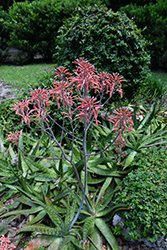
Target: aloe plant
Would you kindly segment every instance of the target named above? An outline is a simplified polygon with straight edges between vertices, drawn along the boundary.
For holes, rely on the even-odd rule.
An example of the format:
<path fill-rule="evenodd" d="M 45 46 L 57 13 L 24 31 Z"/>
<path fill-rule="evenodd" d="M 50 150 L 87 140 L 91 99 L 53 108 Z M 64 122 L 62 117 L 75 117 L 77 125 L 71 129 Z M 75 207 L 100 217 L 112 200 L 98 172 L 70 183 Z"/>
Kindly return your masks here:
<path fill-rule="evenodd" d="M 18 154 L 18 167 L 22 174 L 22 178 L 18 177 L 20 185 L 14 186 L 16 190 L 29 199 L 31 206 L 39 209 L 38 214 L 39 221 L 42 221 L 40 216 L 45 211 L 51 222 L 52 227 L 47 226 L 34 222 L 23 227 L 19 232 L 28 231 L 36 231 L 56 237 L 50 243 L 49 249 L 68 249 L 76 247 L 82 249 L 89 249 L 85 243 L 86 238 L 90 235 L 91 249 L 99 249 L 100 247 L 95 238 L 102 234 L 111 248 L 117 250 L 118 246 L 114 237 L 106 224 L 108 220 L 112 218 L 114 212 L 123 205 L 113 207 L 111 201 L 111 194 L 117 191 L 117 185 L 120 184 L 122 178 L 127 172 L 120 169 L 109 155 L 111 146 L 118 141 L 123 141 L 123 135 L 127 130 L 131 132 L 133 123 L 131 118 L 133 113 L 127 109 L 123 108 L 113 112 L 109 119 L 113 127 L 114 133 L 110 133 L 107 138 L 97 137 L 93 132 L 93 124 L 99 128 L 98 115 L 99 111 L 111 98 L 117 90 L 122 98 L 122 87 L 123 77 L 117 74 L 109 74 L 105 72 L 97 73 L 94 67 L 85 58 L 80 58 L 75 61 L 76 69 L 73 77 L 66 68 L 60 67 L 55 70 L 55 81 L 50 89 L 36 89 L 32 91 L 29 98 L 15 104 L 13 108 L 22 118 L 21 122 L 27 124 L 31 127 L 32 121 L 39 128 L 43 137 L 38 143 L 32 146 L 32 150 L 29 152 L 25 149 L 23 143 L 19 137 L 22 138 L 22 131 L 13 133 L 10 131 L 8 139 L 15 143 L 20 151 Z M 93 181 L 95 173 L 98 177 L 96 183 L 100 183 L 102 186 L 97 199 L 95 193 L 93 201 L 89 197 L 92 190 L 91 185 Z M 50 115 L 49 108 L 55 99 L 57 109 L 62 109 L 62 118 L 60 123 L 57 118 L 55 109 L 55 118 Z M 61 200 L 57 203 L 57 199 L 55 194 L 56 190 L 54 183 L 55 181 L 59 182 Z M 90 222 L 95 225 L 95 233 L 89 232 L 87 229 Z M 104 94 L 108 94 L 108 99 L 104 100 Z M 38 184 L 41 179 L 41 187 L 40 192 Z M 78 127 L 82 128 L 82 132 L 77 131 Z M 48 178 L 52 178 L 54 182 L 49 182 Z M 8 216 L 13 215 L 13 212 L 8 212 Z M 80 230 L 80 223 L 84 230 Z M 55 127 L 60 129 L 55 132 Z M 41 140 L 45 146 L 41 146 Z M 67 191 L 71 193 L 65 196 Z M 106 192 L 103 200 L 103 192 Z M 64 212 L 64 206 L 68 212 Z M 72 206 L 71 212 L 68 208 Z M 83 215 L 85 222 L 81 219 Z M 44 171 L 44 177 L 41 176 Z M 69 202 L 68 198 L 71 194 Z"/>
<path fill-rule="evenodd" d="M 159 119 L 159 113 L 160 111 L 156 103 L 153 103 L 149 110 L 150 111 L 145 110 L 142 106 L 141 108 L 143 112 L 141 121 L 138 122 L 137 118 L 136 110 L 135 110 L 133 118 L 135 131 L 129 134 L 128 137 L 127 150 L 129 154 L 128 155 L 126 159 L 124 164 L 124 168 L 127 168 L 131 164 L 138 152 L 142 151 L 142 149 L 154 146 L 154 145 L 165 144 L 167 140 L 167 125 L 160 121 L 163 119 Z"/>

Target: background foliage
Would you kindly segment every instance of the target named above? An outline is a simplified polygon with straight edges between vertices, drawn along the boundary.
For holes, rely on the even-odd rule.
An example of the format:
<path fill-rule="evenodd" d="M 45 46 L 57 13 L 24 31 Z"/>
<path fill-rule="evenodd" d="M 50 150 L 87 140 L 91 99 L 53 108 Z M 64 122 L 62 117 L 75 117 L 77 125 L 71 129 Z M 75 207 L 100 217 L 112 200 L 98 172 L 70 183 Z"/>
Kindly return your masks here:
<path fill-rule="evenodd" d="M 94 0 L 84 1 L 76 0 L 78 1 L 71 1 L 67 0 L 63 1 L 47 0 L 42 1 L 38 0 L 30 3 L 29 1 L 21 2 L 14 2 L 13 6 L 9 8 L 9 14 L 12 20 L 7 24 L 10 28 L 11 47 L 12 46 L 20 50 L 24 53 L 28 60 L 32 60 L 35 55 L 39 54 L 46 58 L 51 59 L 55 47 L 57 32 L 58 29 L 61 25 L 64 19 L 71 16 L 74 12 L 76 7 L 79 5 L 84 5 L 90 3 L 94 3 Z"/>
<path fill-rule="evenodd" d="M 142 6 L 138 6 L 135 4 L 131 4 L 121 8 L 121 11 L 127 13 L 128 17 L 133 19 L 138 27 L 144 30 L 143 31 L 142 33 L 146 39 L 150 42 L 147 46 L 147 51 L 150 53 L 151 57 L 151 67 L 155 69 L 160 68 L 167 69 L 167 44 L 166 40 L 167 32 L 167 19 L 166 15 L 167 9 L 167 1 L 158 0 L 156 4 L 149 4 Z"/>
<path fill-rule="evenodd" d="M 130 173 L 129 173 L 124 182 L 122 189 L 116 194 L 115 199 L 116 203 L 118 202 L 122 202 L 129 205 L 133 208 L 131 211 L 121 212 L 121 217 L 125 218 L 124 226 L 131 228 L 128 234 L 128 238 L 132 238 L 135 240 L 142 238 L 146 238 L 151 241 L 156 241 L 160 233 L 166 237 L 167 227 L 167 217 L 166 213 L 167 193 L 167 171 L 166 167 L 167 161 L 167 153 L 163 145 L 160 149 L 155 146 L 149 149 L 145 149 L 142 153 L 138 155 L 132 165 L 137 168 Z"/>
<path fill-rule="evenodd" d="M 0 5 L 0 65 L 4 59 L 8 56 L 8 51 L 9 47 L 8 49 L 9 35 L 9 29 L 4 25 L 5 21 L 9 20 L 9 16 L 7 12 L 3 10 L 2 9 Z"/>

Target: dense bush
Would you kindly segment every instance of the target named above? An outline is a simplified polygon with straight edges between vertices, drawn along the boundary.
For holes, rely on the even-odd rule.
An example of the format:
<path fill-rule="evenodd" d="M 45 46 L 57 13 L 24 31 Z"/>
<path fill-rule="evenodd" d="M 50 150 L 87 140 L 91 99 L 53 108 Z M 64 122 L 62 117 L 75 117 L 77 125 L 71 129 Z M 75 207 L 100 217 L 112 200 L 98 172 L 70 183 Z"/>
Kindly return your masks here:
<path fill-rule="evenodd" d="M 107 2 L 107 0 L 105 1 L 107 6 L 107 7 L 111 8 L 115 11 L 119 10 L 119 8 L 120 8 L 127 5 L 132 3 L 132 1 L 130 0 L 111 0 L 113 1 L 108 0 Z M 145 4 L 149 4 L 150 2 L 150 0 L 133 0 L 133 2 L 134 4 L 144 6 Z M 152 0 L 151 3 L 151 4 L 156 3 L 156 0 Z"/>
<path fill-rule="evenodd" d="M 120 192 L 116 196 L 116 202 L 122 202 L 134 208 L 130 211 L 121 213 L 121 217 L 125 218 L 125 226 L 131 228 L 127 237 L 132 238 L 135 240 L 142 238 L 146 238 L 153 241 L 157 240 L 159 234 L 166 236 L 167 230 L 167 216 L 166 212 L 167 196 L 167 154 L 164 147 L 159 148 L 155 147 L 145 150 L 142 155 L 141 153 L 136 160 L 136 163 L 138 166 L 137 170 L 132 171 L 126 178 L 123 186 Z"/>
<path fill-rule="evenodd" d="M 144 7 L 131 4 L 132 5 L 128 5 L 125 7 L 121 8 L 121 11 L 126 13 L 130 19 L 132 17 L 138 27 L 139 28 L 144 29 L 142 33 L 143 33 L 144 37 L 150 42 L 147 46 L 147 50 L 148 50 L 151 56 L 151 67 L 156 69 L 158 68 L 162 68 L 167 69 L 167 43 L 166 39 L 167 35 L 167 15 L 166 17 L 167 9 L 167 1 L 159 1 L 155 4 L 151 5 L 152 4 L 146 5 Z"/>
<path fill-rule="evenodd" d="M 3 24 L 8 20 L 9 20 L 9 15 L 3 10 L 2 9 L 0 5 L 0 63 L 8 56 L 8 52 L 9 48 L 8 49 L 9 35 L 9 31 L 6 25 Z"/>
<path fill-rule="evenodd" d="M 57 39 L 56 56 L 60 64 L 69 65 L 75 58 L 82 57 L 88 58 L 95 66 L 98 70 L 112 72 L 117 72 L 124 76 L 127 81 L 124 85 L 125 87 L 129 87 L 127 93 L 132 94 L 132 89 L 136 90 L 138 86 L 142 85 L 148 73 L 148 68 L 150 57 L 145 51 L 146 43 L 142 36 L 140 31 L 134 24 L 125 14 L 121 14 L 118 12 L 114 13 L 113 11 L 106 8 L 95 5 L 94 7 L 79 8 L 77 14 L 65 21 L 63 25 L 59 30 L 59 35 Z"/>
<path fill-rule="evenodd" d="M 84 1 L 78 0 L 74 1 L 66 0 L 65 1 L 47 0 L 39 1 L 41 0 L 37 0 L 30 3 L 29 1 L 14 3 L 12 7 L 9 8 L 9 15 L 11 16 L 12 20 L 9 25 L 11 30 L 10 37 L 11 35 L 11 45 L 16 48 L 22 51 L 29 60 L 32 60 L 34 56 L 38 53 L 46 58 L 51 58 L 54 50 L 58 28 L 61 26 L 64 19 L 71 16 L 75 9 L 79 4 L 83 4 L 92 3 L 96 0 L 90 0 Z"/>

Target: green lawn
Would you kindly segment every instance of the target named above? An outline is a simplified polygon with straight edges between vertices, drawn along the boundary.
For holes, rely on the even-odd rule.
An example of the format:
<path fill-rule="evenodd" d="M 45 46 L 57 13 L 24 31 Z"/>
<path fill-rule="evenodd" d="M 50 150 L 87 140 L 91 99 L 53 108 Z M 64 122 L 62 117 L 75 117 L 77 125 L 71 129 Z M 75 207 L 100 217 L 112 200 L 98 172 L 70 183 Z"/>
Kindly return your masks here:
<path fill-rule="evenodd" d="M 16 87 L 20 88 L 25 87 L 28 85 L 32 85 L 32 86 L 37 83 L 40 77 L 40 76 L 44 75 L 45 72 L 49 71 L 53 71 L 56 66 L 56 64 L 48 64 L 44 63 L 46 64 L 34 64 L 22 66 L 12 66 L 4 65 L 0 66 L 0 79 L 4 81 L 5 81 L 6 84 L 14 85 Z M 156 71 L 158 72 L 152 72 L 152 77 L 150 78 L 154 81 L 156 80 L 157 84 L 162 86 L 163 85 L 167 90 L 167 73 L 165 73 L 161 71 Z"/>
<path fill-rule="evenodd" d="M 152 75 L 153 79 L 161 83 L 165 86 L 167 87 L 167 72 L 157 71 L 156 72 L 152 72 Z"/>
<path fill-rule="evenodd" d="M 31 85 L 37 83 L 37 79 L 39 79 L 40 75 L 44 74 L 44 72 L 49 71 L 53 71 L 55 67 L 55 64 L 30 64 L 32 65 L 18 66 L 13 66 L 4 65 L 0 66 L 0 79 L 4 81 L 7 84 L 13 85 L 16 87 L 20 88 L 25 87 L 30 84 Z"/>

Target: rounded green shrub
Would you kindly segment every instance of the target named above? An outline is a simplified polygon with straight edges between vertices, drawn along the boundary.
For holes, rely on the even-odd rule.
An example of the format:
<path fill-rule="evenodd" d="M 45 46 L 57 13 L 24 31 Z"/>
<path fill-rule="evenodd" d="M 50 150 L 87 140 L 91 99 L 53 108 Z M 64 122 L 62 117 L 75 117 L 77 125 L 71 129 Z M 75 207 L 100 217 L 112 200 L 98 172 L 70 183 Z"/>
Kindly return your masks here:
<path fill-rule="evenodd" d="M 116 195 L 114 203 L 120 202 L 132 207 L 132 210 L 124 212 L 121 212 L 121 216 L 125 219 L 124 225 L 130 229 L 127 237 L 135 240 L 139 239 L 144 238 L 151 241 L 156 241 L 159 235 L 167 236 L 167 215 L 166 211 L 167 197 L 167 153 L 164 146 L 158 148 L 154 146 L 154 147 L 146 150 L 141 155 L 140 153 L 136 160 L 136 164 L 138 168 L 129 173 L 124 182 L 122 189 Z"/>
<path fill-rule="evenodd" d="M 143 33 L 143 35 L 149 42 L 147 46 L 147 52 L 148 50 L 151 56 L 151 68 L 156 69 L 158 68 L 167 69 L 167 44 L 166 40 L 167 34 L 167 1 L 163 1 L 159 0 L 156 4 L 148 4 L 143 7 L 144 6 L 138 6 L 135 4 L 131 4 L 121 8 L 121 12 L 125 12 L 128 16 L 129 18 L 133 18 L 133 19 L 138 27 L 139 28 L 143 29 L 142 35 Z"/>
<path fill-rule="evenodd" d="M 149 68 L 150 58 L 145 50 L 146 42 L 137 26 L 124 14 L 117 12 L 114 13 L 111 9 L 109 10 L 105 7 L 101 7 L 96 5 L 93 7 L 78 8 L 77 14 L 64 22 L 63 26 L 61 26 L 58 32 L 57 45 L 55 54 L 57 62 L 62 65 L 67 65 L 68 67 L 75 58 L 84 57 L 94 64 L 98 71 L 117 72 L 124 76 L 127 82 L 124 85 L 124 90 L 126 87 L 127 93 L 132 94 L 133 91 L 143 84 L 148 74 Z"/>

